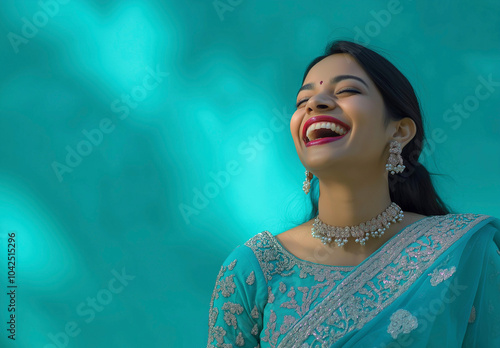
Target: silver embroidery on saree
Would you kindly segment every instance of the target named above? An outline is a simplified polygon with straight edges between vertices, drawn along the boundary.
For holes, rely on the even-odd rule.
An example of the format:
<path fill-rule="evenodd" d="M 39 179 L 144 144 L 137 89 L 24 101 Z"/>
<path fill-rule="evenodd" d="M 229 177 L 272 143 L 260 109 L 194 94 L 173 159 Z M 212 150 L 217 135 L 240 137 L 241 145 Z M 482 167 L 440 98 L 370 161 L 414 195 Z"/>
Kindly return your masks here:
<path fill-rule="evenodd" d="M 364 263 L 355 269 L 342 280 L 339 285 L 318 304 L 297 320 L 276 347 L 308 347 L 305 343 L 312 335 L 314 342 L 308 343 L 328 347 L 350 332 L 360 329 L 381 311 L 388 306 L 413 284 L 433 263 L 450 246 L 472 228 L 489 217 L 471 214 L 452 214 L 444 216 L 434 216 L 425 218 L 410 226 L 387 242 L 372 258 L 371 262 Z M 268 276 L 274 273 L 285 272 L 291 268 L 285 261 L 277 268 L 270 267 L 263 273 Z M 441 276 L 446 278 L 451 271 Z M 436 276 L 436 281 L 441 279 Z"/>
<path fill-rule="evenodd" d="M 276 347 L 280 339 L 290 330 L 293 325 L 310 310 L 312 304 L 325 297 L 344 277 L 344 273 L 352 269 L 352 266 L 339 267 L 335 266 L 327 266 L 306 261 L 297 258 L 284 249 L 274 236 L 266 230 L 258 234 L 244 244 L 251 248 L 256 256 L 268 285 L 268 296 L 265 315 L 268 320 L 260 336 L 262 342 L 267 342 L 269 347 Z M 293 276 L 306 280 L 311 278 L 317 283 L 313 286 L 300 286 L 295 279 L 287 285 L 287 278 Z M 281 325 L 277 324 L 278 318 L 274 309 L 279 310 L 282 321 Z M 279 301 L 274 300 L 279 296 Z M 284 308 L 289 310 L 284 312 Z"/>
<path fill-rule="evenodd" d="M 409 311 L 403 309 L 399 309 L 391 315 L 390 319 L 390 323 L 387 331 L 395 340 L 399 334 L 404 333 L 409 333 L 418 327 L 418 321 L 416 317 L 412 315 Z"/>
<path fill-rule="evenodd" d="M 454 266 L 448 269 L 435 269 L 434 272 L 429 274 L 430 278 L 431 276 L 430 282 L 432 286 L 436 286 L 440 283 L 449 278 L 454 274 L 456 270 L 456 266 Z"/>

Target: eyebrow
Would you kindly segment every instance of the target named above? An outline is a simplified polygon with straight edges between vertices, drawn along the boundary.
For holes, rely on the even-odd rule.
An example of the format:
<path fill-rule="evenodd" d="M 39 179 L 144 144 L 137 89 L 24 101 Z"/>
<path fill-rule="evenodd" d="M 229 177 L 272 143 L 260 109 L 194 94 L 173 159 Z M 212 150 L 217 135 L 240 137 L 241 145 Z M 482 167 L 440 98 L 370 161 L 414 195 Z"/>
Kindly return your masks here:
<path fill-rule="evenodd" d="M 369 88 L 365 81 L 362 79 L 356 76 L 352 75 L 338 75 L 330 80 L 330 84 L 338 83 L 339 82 L 346 79 L 353 79 L 357 80 L 361 82 L 368 88 Z M 307 84 L 302 86 L 299 90 L 297 94 L 297 95 L 303 90 L 310 90 L 314 89 L 315 85 L 314 83 L 309 83 Z"/>

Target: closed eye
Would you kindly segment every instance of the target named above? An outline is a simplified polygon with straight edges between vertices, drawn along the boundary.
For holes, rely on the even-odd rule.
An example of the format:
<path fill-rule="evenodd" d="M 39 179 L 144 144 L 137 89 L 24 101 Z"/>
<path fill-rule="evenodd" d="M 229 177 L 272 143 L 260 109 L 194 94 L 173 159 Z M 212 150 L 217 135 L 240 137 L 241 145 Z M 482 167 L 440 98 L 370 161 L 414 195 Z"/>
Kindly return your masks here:
<path fill-rule="evenodd" d="M 348 92 L 353 93 L 359 94 L 360 92 L 358 90 L 352 89 L 346 88 L 348 89 L 344 89 L 336 93 L 337 95 L 340 94 Z M 303 103 L 308 101 L 309 99 L 307 98 L 300 101 L 296 104 L 296 107 L 299 108 L 299 106 Z"/>
<path fill-rule="evenodd" d="M 342 90 L 336 93 L 337 94 L 339 94 L 347 92 L 357 93 L 359 94 L 360 92 L 354 89 L 346 89 Z"/>
<path fill-rule="evenodd" d="M 302 103 L 307 102 L 308 99 L 304 99 L 300 101 L 296 104 L 297 109 L 298 107 L 299 109 L 299 107 Z"/>

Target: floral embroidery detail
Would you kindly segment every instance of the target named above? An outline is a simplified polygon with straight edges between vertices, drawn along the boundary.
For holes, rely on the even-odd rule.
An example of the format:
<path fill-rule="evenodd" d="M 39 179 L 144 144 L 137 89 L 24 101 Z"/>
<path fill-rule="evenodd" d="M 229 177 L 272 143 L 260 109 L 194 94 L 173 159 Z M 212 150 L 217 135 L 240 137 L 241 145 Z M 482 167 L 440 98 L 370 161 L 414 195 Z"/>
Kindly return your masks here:
<path fill-rule="evenodd" d="M 387 331 L 395 340 L 401 332 L 407 334 L 418 327 L 418 322 L 416 317 L 412 315 L 408 310 L 400 309 L 392 314 L 390 319 L 391 321 Z"/>
<path fill-rule="evenodd" d="M 236 345 L 239 346 L 244 346 L 245 342 L 242 334 L 241 331 L 236 338 Z"/>
<path fill-rule="evenodd" d="M 330 267 L 336 267 L 332 269 L 328 268 L 323 268 L 319 269 L 315 266 L 308 265 L 301 268 L 299 278 L 306 278 L 309 274 L 314 276 L 314 280 L 319 282 L 323 282 L 328 279 L 333 280 L 339 280 L 343 278 L 343 275 L 338 270 L 344 267 L 327 266 Z M 345 267 L 349 271 L 350 266 Z"/>
<path fill-rule="evenodd" d="M 273 303 L 275 299 L 275 297 L 273 293 L 272 294 L 272 289 L 269 285 L 268 290 L 268 303 Z"/>
<path fill-rule="evenodd" d="M 297 266 L 300 271 L 299 278 L 305 278 L 308 276 L 313 276 L 318 279 L 330 279 L 333 277 L 338 279 L 340 272 L 346 272 L 351 270 L 355 267 L 349 266 L 335 266 L 318 264 L 299 259 L 286 250 L 269 231 L 265 231 L 256 235 L 246 242 L 245 245 L 251 248 L 258 260 L 265 277 L 267 281 L 271 281 L 274 276 L 283 277 L 289 276 L 295 273 L 294 267 Z"/>
<path fill-rule="evenodd" d="M 295 346 L 299 347 L 305 342 L 316 342 L 329 346 L 354 330 L 358 330 L 391 304 L 415 282 L 449 247 L 470 230 L 483 221 L 490 218 L 486 215 L 466 214 L 450 214 L 441 216 L 428 216 L 418 223 L 408 226 L 405 231 L 390 239 L 377 253 L 371 262 L 367 262 L 355 268 L 337 285 L 318 303 L 296 322 L 280 342 L 282 347 Z"/>
<path fill-rule="evenodd" d="M 258 325 L 256 324 L 255 324 L 252 329 L 251 332 L 252 335 L 258 335 L 259 331 Z"/>
<path fill-rule="evenodd" d="M 277 317 L 275 312 L 272 309 L 270 312 L 268 325 L 267 326 L 265 332 L 266 336 L 262 337 L 262 341 L 267 342 L 273 347 L 276 346 L 278 337 L 280 336 L 280 332 L 276 330 L 276 321 Z"/>
<path fill-rule="evenodd" d="M 244 309 L 240 304 L 229 302 L 225 302 L 222 307 L 224 311 L 224 319 L 227 324 L 227 325 L 232 326 L 236 329 L 238 328 L 236 316 L 233 314 L 238 314 L 238 315 L 242 313 Z"/>
<path fill-rule="evenodd" d="M 275 347 L 278 341 L 311 307 L 320 296 L 325 297 L 344 277 L 347 272 L 353 268 L 352 266 L 341 267 L 317 264 L 299 259 L 282 247 L 275 237 L 267 231 L 258 234 L 244 244 L 251 248 L 258 261 L 268 285 L 268 301 L 269 311 L 275 312 L 274 308 L 289 309 L 288 311 L 279 316 L 284 319 L 280 326 L 277 322 L 267 322 L 262 331 L 267 332 L 267 339 L 271 347 Z M 299 271 L 299 279 L 313 278 L 319 283 L 312 287 L 287 288 L 286 282 L 282 281 L 283 277 L 296 276 Z M 288 289 L 292 291 L 288 295 L 283 304 L 281 299 Z M 297 297 L 291 299 L 290 295 Z"/>
<path fill-rule="evenodd" d="M 221 327 L 219 326 L 215 326 L 212 333 L 214 337 L 214 338 L 217 342 L 217 346 L 221 346 L 223 344 L 224 336 L 226 335 L 226 331 Z"/>
<path fill-rule="evenodd" d="M 268 321 L 263 331 L 268 330 L 267 337 L 268 341 L 273 342 L 273 337 L 277 339 L 291 329 L 310 309 L 313 303 L 317 301 L 319 297 L 323 298 L 329 294 L 354 266 L 335 266 L 318 264 L 298 259 L 281 246 L 273 235 L 267 231 L 258 234 L 244 244 L 251 248 L 260 264 L 261 269 L 268 284 L 268 304 L 272 310 L 273 306 L 289 309 L 293 312 L 283 313 L 283 322 L 277 330 L 277 323 Z M 299 278 L 304 279 L 312 277 L 319 283 L 311 287 L 299 286 L 295 288 L 290 287 L 287 296 L 290 299 L 286 302 L 277 301 L 276 297 L 287 292 L 286 283 L 281 281 L 282 277 L 295 275 L 299 271 Z M 324 330 L 323 334 L 326 338 L 317 342 L 328 342 L 328 330 Z"/>
<path fill-rule="evenodd" d="M 225 262 L 218 273 L 210 305 L 208 335 L 208 342 L 207 347 L 213 347 L 234 348 L 238 346 L 255 346 L 259 347 L 258 341 L 263 319 L 259 309 L 266 304 L 256 300 L 258 299 L 267 300 L 267 292 L 265 288 L 261 287 L 250 287 L 245 284 L 245 280 L 251 280 L 255 283 L 256 278 L 262 279 L 263 275 L 258 267 L 254 267 L 255 263 L 251 263 L 247 258 L 247 255 L 253 256 L 251 250 L 245 247 L 237 251 L 235 255 L 244 255 L 246 263 L 241 267 L 235 269 L 239 258 L 234 260 L 228 264 Z M 251 311 L 244 300 L 253 297 L 254 307 Z M 245 336 L 251 327 L 254 336 Z M 219 300 L 216 306 L 215 299 Z M 246 315 L 241 315 L 244 311 Z"/>
<path fill-rule="evenodd" d="M 475 306 L 472 306 L 471 312 L 470 315 L 468 322 L 470 324 L 474 322 L 476 318 L 476 311 Z"/>
<path fill-rule="evenodd" d="M 226 267 L 222 266 L 218 274 L 216 279 L 215 286 L 212 296 L 210 305 L 209 318 L 209 330 L 208 341 L 210 344 L 214 339 L 218 341 L 218 345 L 223 342 L 223 338 L 226 334 L 226 332 L 223 328 L 219 326 L 215 326 L 218 316 L 219 312 L 218 308 L 214 307 L 214 300 L 219 298 L 219 293 L 222 289 L 221 281 L 220 280 L 224 275 L 227 269 Z"/>
<path fill-rule="evenodd" d="M 247 276 L 246 283 L 249 285 L 253 285 L 255 280 L 255 273 L 253 270 L 248 277 Z"/>
<path fill-rule="evenodd" d="M 267 287 L 267 299 L 263 299 L 264 303 L 257 303 L 252 310 L 263 311 L 266 306 L 266 324 L 264 328 L 261 321 L 253 326 L 251 332 L 256 338 L 260 334 L 263 342 L 268 342 L 268 347 L 292 347 L 330 346 L 348 333 L 361 328 L 375 316 L 388 306 L 413 284 L 434 262 L 445 251 L 458 239 L 478 223 L 490 217 L 470 214 L 451 214 L 444 216 L 429 217 L 407 229 L 402 236 L 392 238 L 374 258 L 373 262 L 368 262 L 358 267 L 341 267 L 317 264 L 299 259 L 284 249 L 273 235 L 267 231 L 258 234 L 245 243 L 253 252 L 260 266 L 260 270 L 256 270 L 253 276 L 264 277 Z M 440 283 L 455 273 L 445 262 L 440 265 L 446 272 L 442 274 L 429 274 L 431 280 Z M 225 332 L 221 327 L 211 330 L 213 337 L 221 337 L 217 341 L 217 346 L 232 347 L 230 343 L 223 343 Z M 401 324 L 399 333 L 409 330 L 414 323 L 418 328 L 418 320 L 408 312 L 409 316 L 401 316 L 408 321 L 405 326 Z M 234 292 L 231 282 L 227 281 L 213 294 Z M 294 275 L 294 287 L 288 286 L 281 279 Z M 215 309 L 211 311 L 209 321 L 215 323 L 220 310 Z M 312 277 L 318 285 L 310 286 Z M 397 329 L 396 318 L 390 322 Z M 246 278 L 248 286 L 252 275 Z M 221 270 L 222 276 L 229 266 Z M 258 312 L 262 321 L 263 312 Z M 265 292 L 262 285 L 257 288 Z M 301 279 L 308 281 L 302 284 Z"/>
<path fill-rule="evenodd" d="M 230 270 L 233 270 L 237 262 L 237 259 L 235 259 L 235 260 L 231 262 L 228 266 L 229 271 Z"/>
<path fill-rule="evenodd" d="M 217 288 L 220 286 L 220 280 L 223 276 L 225 272 L 226 268 L 223 266 L 222 266 L 217 276 L 214 289 L 213 296 L 212 300 L 211 305 L 213 304 L 213 300 L 219 298 L 219 293 L 221 290 Z"/>
<path fill-rule="evenodd" d="M 255 319 L 259 317 L 259 312 L 257 306 L 255 305 L 251 312 L 252 319 L 253 318 Z"/>
<path fill-rule="evenodd" d="M 285 315 L 283 324 L 280 328 L 280 332 L 281 334 L 285 334 L 297 320 L 292 316 L 290 315 Z"/>
<path fill-rule="evenodd" d="M 430 278 L 431 276 L 430 282 L 432 286 L 436 286 L 443 281 L 449 278 L 454 274 L 456 270 L 456 266 L 454 266 L 448 269 L 435 269 L 434 272 L 429 274 Z"/>
<path fill-rule="evenodd" d="M 235 275 L 231 275 L 220 281 L 221 292 L 224 297 L 228 297 L 232 295 L 234 292 L 234 288 L 235 290 L 236 286 L 233 279 Z"/>

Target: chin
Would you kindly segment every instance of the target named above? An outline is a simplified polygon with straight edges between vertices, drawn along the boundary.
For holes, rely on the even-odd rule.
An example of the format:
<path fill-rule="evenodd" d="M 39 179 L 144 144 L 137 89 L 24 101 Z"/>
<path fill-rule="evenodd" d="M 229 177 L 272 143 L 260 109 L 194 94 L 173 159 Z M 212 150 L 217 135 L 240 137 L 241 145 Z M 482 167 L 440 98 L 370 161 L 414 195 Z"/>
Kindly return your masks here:
<path fill-rule="evenodd" d="M 304 166 L 314 172 L 315 169 L 321 170 L 332 167 L 333 170 L 341 168 L 345 166 L 345 157 L 339 154 L 335 154 L 331 152 L 325 153 L 320 153 L 323 151 L 319 151 L 313 154 L 308 154 L 308 157 L 304 156 L 301 160 Z"/>

